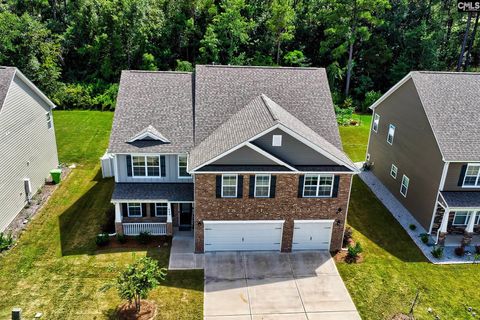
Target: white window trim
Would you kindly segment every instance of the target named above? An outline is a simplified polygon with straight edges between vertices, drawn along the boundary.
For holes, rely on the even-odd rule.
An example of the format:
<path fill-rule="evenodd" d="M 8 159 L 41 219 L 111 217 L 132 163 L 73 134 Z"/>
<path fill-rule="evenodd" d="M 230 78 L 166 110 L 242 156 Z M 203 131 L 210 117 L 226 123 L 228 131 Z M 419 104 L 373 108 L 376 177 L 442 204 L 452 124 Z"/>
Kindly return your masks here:
<path fill-rule="evenodd" d="M 387 134 L 387 143 L 391 145 L 393 145 L 394 137 L 396 128 L 395 125 L 391 124 L 389 124 L 389 126 Z M 389 141 L 390 133 L 390 129 L 393 128 L 393 130 L 391 142 Z"/>
<path fill-rule="evenodd" d="M 254 193 L 254 197 L 257 198 L 269 198 L 271 190 L 270 191 L 271 185 L 271 175 L 269 174 L 256 174 L 255 176 Z M 259 176 L 268 176 L 268 192 L 267 196 L 257 196 L 257 177 Z"/>
<path fill-rule="evenodd" d="M 472 167 L 480 167 L 480 163 L 469 163 L 465 172 L 465 174 L 462 185 L 462 188 L 480 188 L 480 170 L 478 171 L 475 185 L 473 186 L 469 185 L 465 185 L 465 181 L 467 177 L 467 173 L 469 168 Z"/>
<path fill-rule="evenodd" d="M 467 226 L 470 220 L 472 212 L 474 212 L 474 210 L 457 210 L 459 211 L 455 211 L 454 217 L 452 222 L 452 226 Z M 455 218 L 456 218 L 458 213 L 460 213 L 461 212 L 465 212 L 467 213 L 465 222 L 466 223 L 462 224 L 455 223 Z"/>
<path fill-rule="evenodd" d="M 402 179 L 400 188 L 400 192 L 406 199 L 408 192 L 410 179 L 404 174 L 402 177 Z M 402 192 L 402 188 L 404 185 L 404 183 L 405 179 L 409 181 L 408 182 L 405 188 L 405 193 Z"/>
<path fill-rule="evenodd" d="M 166 177 L 162 177 L 161 164 L 161 156 L 163 155 L 131 155 L 131 164 L 132 178 L 160 179 L 164 179 Z M 158 163 L 159 175 L 157 176 L 149 176 L 148 174 L 148 170 L 147 157 L 157 157 L 158 159 Z M 142 167 L 140 166 L 134 166 L 134 162 L 133 158 L 135 157 L 143 157 L 144 159 L 144 163 L 145 175 L 135 175 L 134 167 Z M 152 167 L 154 166 L 149 166 Z"/>
<path fill-rule="evenodd" d="M 154 202 L 155 211 L 154 213 L 155 217 L 167 217 L 168 215 L 168 205 L 170 205 L 166 202 L 162 202 L 158 203 L 159 202 L 155 203 Z M 165 215 L 161 215 L 157 214 L 157 205 L 167 205 L 167 213 Z"/>
<path fill-rule="evenodd" d="M 185 172 L 187 169 L 187 162 L 188 160 L 187 155 L 178 155 L 177 158 L 177 175 L 178 179 L 191 179 L 191 175 L 187 172 L 188 176 L 181 176 L 180 173 L 180 157 L 185 157 L 186 162 L 185 167 Z"/>
<path fill-rule="evenodd" d="M 221 179 L 221 197 L 224 198 L 237 198 L 238 194 L 238 174 L 222 174 Z M 224 186 L 223 181 L 224 177 L 228 177 L 226 176 L 235 177 L 235 182 L 236 182 L 234 186 L 235 188 L 235 195 L 233 196 L 224 196 Z M 231 187 L 233 186 L 229 186 L 227 187 Z"/>
<path fill-rule="evenodd" d="M 127 213 L 128 217 L 143 217 L 143 215 L 142 204 L 137 202 L 138 203 L 127 203 Z M 140 205 L 139 209 L 140 207 L 140 215 L 131 215 L 130 212 L 130 205 L 132 205 L 133 204 L 138 204 Z"/>
<path fill-rule="evenodd" d="M 307 198 L 331 198 L 333 194 L 333 190 L 335 177 L 334 174 L 315 174 L 307 173 L 304 175 L 303 188 L 302 197 Z M 311 196 L 305 195 L 306 177 L 309 175 L 317 176 L 316 194 L 315 196 Z M 318 195 L 319 191 L 320 181 L 320 177 L 328 177 L 332 177 L 332 182 L 329 195 Z"/>
<path fill-rule="evenodd" d="M 398 167 L 397 167 L 393 164 L 391 165 L 390 176 L 395 179 L 396 179 L 398 175 Z M 395 175 L 394 175 L 391 173 L 395 173 Z M 395 171 L 394 169 L 395 167 Z"/>
<path fill-rule="evenodd" d="M 378 133 L 379 124 L 380 116 L 381 115 L 375 114 L 373 123 L 372 128 L 372 130 L 376 133 Z"/>

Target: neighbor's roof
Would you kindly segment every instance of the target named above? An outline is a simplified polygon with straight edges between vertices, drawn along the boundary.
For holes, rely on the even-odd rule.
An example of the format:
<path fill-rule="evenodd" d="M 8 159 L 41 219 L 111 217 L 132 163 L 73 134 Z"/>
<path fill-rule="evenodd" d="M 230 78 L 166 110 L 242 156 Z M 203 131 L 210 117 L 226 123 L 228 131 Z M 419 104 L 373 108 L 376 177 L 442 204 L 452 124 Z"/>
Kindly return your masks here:
<path fill-rule="evenodd" d="M 161 153 L 186 153 L 193 147 L 193 119 L 192 96 L 192 73 L 184 72 L 159 72 L 137 71 L 122 71 L 116 108 L 109 145 L 109 152 L 114 153 L 156 152 Z M 160 141 L 137 141 L 129 143 L 130 139 L 150 126 L 154 127 L 156 131 L 162 134 L 171 143 L 164 143 Z"/>
<path fill-rule="evenodd" d="M 293 131 L 318 147 L 322 149 L 337 161 L 351 168 L 356 168 L 351 161 L 342 151 L 310 128 L 304 123 L 266 96 L 262 94 L 256 97 L 222 124 L 197 146 L 191 151 L 189 162 L 189 170 L 192 170 L 212 160 L 235 147 L 251 139 L 270 128 L 281 125 Z"/>
<path fill-rule="evenodd" d="M 480 73 L 441 72 L 425 71 L 415 71 L 410 73 L 376 102 L 372 107 L 374 109 L 392 93 L 399 86 L 408 80 L 412 79 L 443 157 L 444 161 L 480 161 L 480 127 L 478 122 L 480 111 L 480 105 L 478 95 L 480 91 Z"/>
<path fill-rule="evenodd" d="M 1 110 L 8 92 L 11 83 L 15 74 L 16 68 L 10 67 L 0 67 L 0 110 Z"/>
<path fill-rule="evenodd" d="M 441 193 L 446 202 L 449 207 L 454 208 L 476 208 L 480 207 L 480 192 L 476 191 L 455 191 L 451 192 L 443 191 Z"/>
<path fill-rule="evenodd" d="M 195 98 L 195 143 L 198 144 L 210 135 L 223 123 L 259 95 L 264 94 L 280 105 L 286 110 L 320 135 L 337 148 L 342 148 L 337 126 L 326 73 L 324 68 L 255 67 L 196 65 Z"/>
<path fill-rule="evenodd" d="M 193 187 L 193 183 L 116 183 L 114 189 L 112 196 L 112 201 L 143 200 L 151 200 L 149 201 L 157 200 L 180 201 L 193 201 L 194 197 Z"/>

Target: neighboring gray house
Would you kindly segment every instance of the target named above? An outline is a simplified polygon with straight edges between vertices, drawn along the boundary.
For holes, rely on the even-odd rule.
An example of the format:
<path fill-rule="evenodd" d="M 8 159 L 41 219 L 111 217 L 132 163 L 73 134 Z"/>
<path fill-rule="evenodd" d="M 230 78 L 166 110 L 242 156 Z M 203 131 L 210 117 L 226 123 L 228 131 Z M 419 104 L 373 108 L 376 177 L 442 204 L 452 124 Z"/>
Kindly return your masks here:
<path fill-rule="evenodd" d="M 480 127 L 478 123 L 480 116 L 480 107 L 478 95 L 480 91 L 480 73 L 458 73 L 421 71 L 410 73 L 384 95 L 373 106 L 373 119 L 367 153 L 367 160 L 373 173 L 410 212 L 428 232 L 435 243 L 450 245 L 469 244 L 480 244 L 480 237 L 476 236 L 480 230 Z"/>
<path fill-rule="evenodd" d="M 29 199 L 45 182 L 50 170 L 58 167 L 58 161 L 52 111 L 55 106 L 45 95 L 16 68 L 12 67 L 0 67 L 0 231 L 4 231 L 11 222 L 25 205 Z"/>
<path fill-rule="evenodd" d="M 122 71 L 116 110 L 108 150 L 102 161 L 103 175 L 114 175 L 116 184 L 112 197 L 116 213 L 116 232 L 134 236 L 143 231 L 158 235 L 171 235 L 180 230 L 193 230 L 196 251 L 249 250 L 267 250 L 340 249 L 346 220 L 352 175 L 358 170 L 343 152 L 325 70 L 317 68 L 298 68 L 207 66 L 197 65 L 194 73 L 170 72 Z"/>

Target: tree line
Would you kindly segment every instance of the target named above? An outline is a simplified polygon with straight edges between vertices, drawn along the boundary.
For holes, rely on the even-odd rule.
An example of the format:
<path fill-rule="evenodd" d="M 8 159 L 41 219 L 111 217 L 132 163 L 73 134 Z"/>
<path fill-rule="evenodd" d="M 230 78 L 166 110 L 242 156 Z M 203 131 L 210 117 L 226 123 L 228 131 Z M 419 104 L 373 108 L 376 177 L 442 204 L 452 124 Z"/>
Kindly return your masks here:
<path fill-rule="evenodd" d="M 196 63 L 211 64 L 286 66 L 313 66 L 326 68 L 335 103 L 340 106 L 352 107 L 363 110 L 396 82 L 412 70 L 477 70 L 480 63 L 480 45 L 477 40 L 478 14 L 457 13 L 456 0 L 170 0 L 3 0 L 0 4 L 0 65 L 16 65 L 62 108 L 79 108 L 114 109 L 120 71 L 128 69 L 192 71 Z"/>

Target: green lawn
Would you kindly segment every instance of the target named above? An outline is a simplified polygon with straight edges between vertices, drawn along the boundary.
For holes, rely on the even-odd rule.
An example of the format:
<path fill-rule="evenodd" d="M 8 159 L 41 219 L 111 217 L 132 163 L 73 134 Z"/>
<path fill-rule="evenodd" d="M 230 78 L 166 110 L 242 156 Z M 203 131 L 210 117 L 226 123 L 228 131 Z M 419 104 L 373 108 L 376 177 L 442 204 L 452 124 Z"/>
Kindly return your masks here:
<path fill-rule="evenodd" d="M 44 319 L 110 319 L 114 308 L 121 302 L 114 289 L 104 293 L 98 290 L 116 276 L 111 267 L 115 265 L 122 266 L 132 261 L 134 253 L 137 257 L 147 255 L 157 259 L 162 266 L 168 266 L 169 248 L 154 248 L 136 251 L 126 250 L 96 251 L 94 237 L 105 220 L 105 211 L 110 205 L 109 201 L 113 186 L 112 179 L 100 179 L 99 158 L 107 147 L 113 113 L 106 113 L 90 111 L 56 111 L 54 115 L 60 161 L 64 163 L 76 162 L 78 166 L 60 186 L 43 210 L 29 226 L 16 247 L 0 258 L 0 319 L 8 319 L 12 307 L 22 307 L 25 319 L 31 319 L 36 312 L 44 312 Z M 203 272 L 199 271 L 170 272 L 164 285 L 151 292 L 150 298 L 156 300 L 159 307 L 159 319 L 201 319 L 203 315 Z"/>
<path fill-rule="evenodd" d="M 480 281 L 480 265 L 440 266 L 429 263 L 402 228 L 357 176 L 353 183 L 348 220 L 348 224 L 354 229 L 354 239 L 360 242 L 364 249 L 364 262 L 359 264 L 338 263 L 337 266 L 363 319 L 388 319 L 397 312 L 408 312 L 410 303 L 414 299 L 416 292 L 420 290 L 420 301 L 415 314 L 418 319 L 435 319 L 427 310 L 430 306 L 441 319 L 475 319 L 465 311 L 468 305 L 480 311 L 480 297 L 477 292 Z M 345 148 L 354 161 L 362 160 L 365 153 L 365 145 L 359 142 L 366 142 L 368 138 L 368 129 L 361 127 L 340 128 Z"/>
<path fill-rule="evenodd" d="M 370 128 L 371 122 L 371 115 L 355 115 L 355 119 L 359 119 L 359 126 L 340 126 L 340 133 L 343 143 L 343 147 L 345 152 L 351 157 L 352 161 L 357 162 L 365 160 L 367 143 L 368 143 L 368 136 Z"/>

